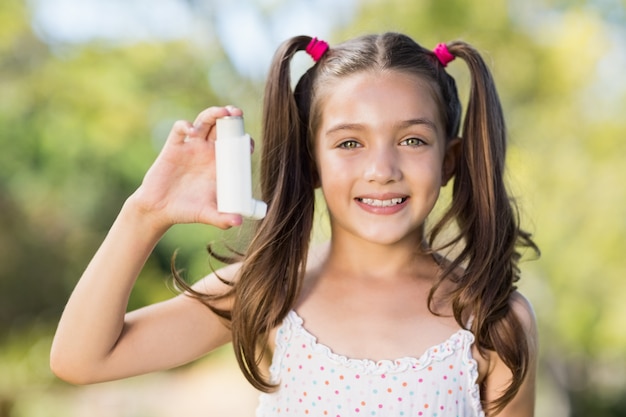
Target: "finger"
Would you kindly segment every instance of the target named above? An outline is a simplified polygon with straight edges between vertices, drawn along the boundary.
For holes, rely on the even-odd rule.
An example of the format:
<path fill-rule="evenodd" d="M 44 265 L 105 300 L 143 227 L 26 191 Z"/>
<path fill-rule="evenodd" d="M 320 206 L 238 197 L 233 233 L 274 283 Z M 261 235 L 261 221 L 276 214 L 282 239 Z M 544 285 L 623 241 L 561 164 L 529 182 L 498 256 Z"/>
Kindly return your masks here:
<path fill-rule="evenodd" d="M 227 105 L 226 108 L 229 112 L 231 117 L 232 116 L 241 116 L 243 115 L 243 111 L 237 107 L 236 107 L 232 105 Z"/>
<path fill-rule="evenodd" d="M 191 123 L 187 121 L 183 120 L 177 120 L 174 124 L 166 140 L 166 143 L 176 144 L 184 142 L 187 137 L 192 133 L 193 127 Z"/>
<path fill-rule="evenodd" d="M 206 140 L 216 124 L 216 119 L 224 117 L 231 115 L 229 111 L 226 107 L 211 107 L 200 112 L 193 123 L 195 132 L 199 138 L 200 137 Z"/>
<path fill-rule="evenodd" d="M 212 225 L 221 229 L 227 229 L 236 226 L 240 226 L 243 222 L 243 217 L 238 214 L 221 213 L 213 212 L 209 212 L 200 220 L 204 223 Z"/>
<path fill-rule="evenodd" d="M 244 113 L 239 109 L 231 105 L 224 107 L 211 107 L 201 112 L 196 118 L 194 122 L 194 128 L 198 136 L 204 139 L 208 139 L 211 135 L 211 139 L 215 139 L 214 135 L 216 120 L 223 117 L 230 116 L 240 116 Z"/>

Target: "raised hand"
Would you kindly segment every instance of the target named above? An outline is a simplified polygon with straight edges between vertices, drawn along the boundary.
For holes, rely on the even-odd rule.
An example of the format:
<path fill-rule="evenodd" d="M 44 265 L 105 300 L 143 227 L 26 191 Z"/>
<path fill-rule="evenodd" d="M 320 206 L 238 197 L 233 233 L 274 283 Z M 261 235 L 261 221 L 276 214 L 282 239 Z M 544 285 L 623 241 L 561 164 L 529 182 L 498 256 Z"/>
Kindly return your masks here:
<path fill-rule="evenodd" d="M 193 123 L 182 120 L 175 122 L 160 154 L 146 174 L 142 183 L 131 199 L 145 215 L 152 216 L 157 227 L 165 229 L 174 224 L 181 223 L 201 223 L 210 224 L 223 229 L 241 224 L 242 220 L 241 215 L 217 213 L 215 171 L 215 161 L 216 119 L 227 116 L 243 115 L 241 110 L 231 106 L 226 107 L 211 107 L 201 112 Z"/>

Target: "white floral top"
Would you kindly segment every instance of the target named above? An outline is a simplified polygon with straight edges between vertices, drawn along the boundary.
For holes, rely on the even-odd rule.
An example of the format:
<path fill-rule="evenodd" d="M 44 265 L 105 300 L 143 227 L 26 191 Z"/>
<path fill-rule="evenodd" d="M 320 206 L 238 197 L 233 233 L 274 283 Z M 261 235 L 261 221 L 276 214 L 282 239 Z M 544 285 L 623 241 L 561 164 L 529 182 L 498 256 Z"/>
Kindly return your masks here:
<path fill-rule="evenodd" d="M 261 395 L 256 417 L 283 416 L 320 416 L 343 417 L 350 416 L 485 417 L 480 402 L 477 363 L 470 354 L 474 338 L 472 333 L 463 329 L 459 330 L 443 343 L 430 348 L 419 358 L 406 357 L 396 360 L 383 360 L 376 362 L 369 360 L 353 359 L 333 353 L 330 348 L 317 342 L 316 338 L 303 327 L 303 320 L 292 310 L 283 322 L 276 335 L 276 347 L 270 369 L 272 382 L 281 384 L 276 392 Z"/>

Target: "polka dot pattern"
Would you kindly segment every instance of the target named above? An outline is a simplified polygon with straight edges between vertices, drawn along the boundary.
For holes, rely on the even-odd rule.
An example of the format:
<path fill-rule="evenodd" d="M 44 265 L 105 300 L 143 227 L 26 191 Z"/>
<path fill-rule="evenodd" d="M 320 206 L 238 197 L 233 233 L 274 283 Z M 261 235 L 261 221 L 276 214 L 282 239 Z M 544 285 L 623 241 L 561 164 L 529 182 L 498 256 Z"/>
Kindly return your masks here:
<path fill-rule="evenodd" d="M 467 330 L 459 330 L 444 342 L 427 350 L 420 358 L 405 358 L 377 361 L 349 358 L 333 353 L 330 348 L 317 342 L 316 338 L 303 327 L 303 320 L 292 310 L 285 319 L 276 336 L 276 347 L 270 370 L 272 382 L 279 384 L 279 389 L 273 393 L 261 394 L 256 417 L 283 416 L 303 416 L 307 415 L 336 417 L 359 416 L 484 417 L 479 395 L 477 362 L 471 357 L 471 346 L 474 341 L 473 335 Z"/>

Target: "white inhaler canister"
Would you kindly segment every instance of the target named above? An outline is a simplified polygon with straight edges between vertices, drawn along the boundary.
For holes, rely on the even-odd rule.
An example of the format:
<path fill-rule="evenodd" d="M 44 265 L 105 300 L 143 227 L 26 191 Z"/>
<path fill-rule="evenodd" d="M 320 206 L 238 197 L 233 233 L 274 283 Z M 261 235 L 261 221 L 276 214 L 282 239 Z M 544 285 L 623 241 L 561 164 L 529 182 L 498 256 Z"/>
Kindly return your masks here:
<path fill-rule="evenodd" d="M 217 204 L 218 211 L 224 213 L 235 213 L 253 219 L 261 219 L 265 217 L 267 209 L 266 202 L 253 199 L 252 194 L 251 163 L 251 138 L 244 130 L 243 118 L 239 116 L 228 116 L 216 120 L 217 135 L 215 144 L 216 160 L 216 170 Z"/>

